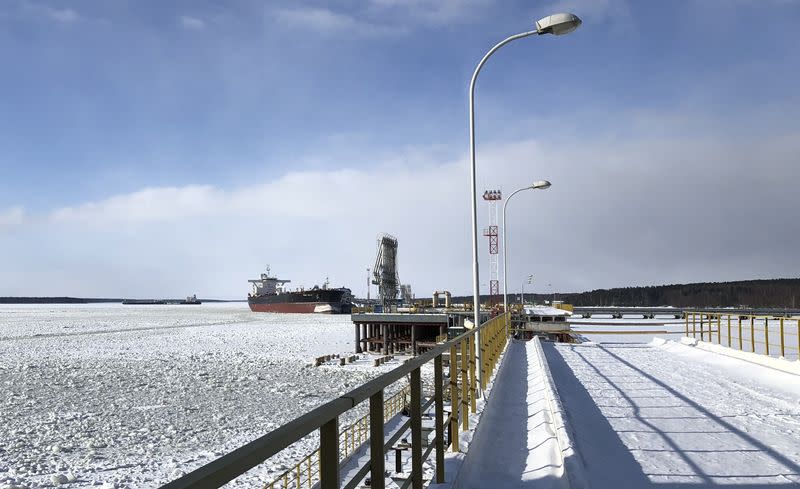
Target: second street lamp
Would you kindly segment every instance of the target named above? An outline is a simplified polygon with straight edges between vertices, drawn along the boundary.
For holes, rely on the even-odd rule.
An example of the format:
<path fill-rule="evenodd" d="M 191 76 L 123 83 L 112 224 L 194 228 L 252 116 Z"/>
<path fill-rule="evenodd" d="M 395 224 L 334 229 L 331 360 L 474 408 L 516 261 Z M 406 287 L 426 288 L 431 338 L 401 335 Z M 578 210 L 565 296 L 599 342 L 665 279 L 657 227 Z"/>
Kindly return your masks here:
<path fill-rule="evenodd" d="M 576 15 L 569 13 L 558 13 L 541 19 L 535 24 L 536 29 L 511 36 L 500 42 L 487 52 L 478 64 L 472 76 L 469 89 L 469 117 L 470 139 L 471 197 L 473 248 L 473 315 L 474 327 L 480 327 L 480 302 L 479 279 L 477 219 L 477 201 L 476 178 L 474 97 L 476 80 L 482 67 L 492 54 L 503 46 L 514 40 L 534 35 L 552 34 L 557 36 L 567 34 L 578 28 L 582 22 Z M 484 385 L 483 371 L 479 369 L 480 385 Z M 476 343 L 480 346 L 480 331 L 476 335 Z M 483 353 L 478 353 L 479 358 Z"/>
<path fill-rule="evenodd" d="M 506 217 L 506 209 L 509 202 L 513 196 L 522 191 L 527 190 L 546 189 L 550 187 L 551 183 L 546 180 L 539 180 L 529 186 L 521 188 L 511 193 L 505 201 L 503 206 L 502 227 L 503 241 L 502 245 L 503 253 L 503 284 L 504 306 L 504 312 L 508 312 L 507 281 L 507 247 L 506 240 L 507 236 Z"/>

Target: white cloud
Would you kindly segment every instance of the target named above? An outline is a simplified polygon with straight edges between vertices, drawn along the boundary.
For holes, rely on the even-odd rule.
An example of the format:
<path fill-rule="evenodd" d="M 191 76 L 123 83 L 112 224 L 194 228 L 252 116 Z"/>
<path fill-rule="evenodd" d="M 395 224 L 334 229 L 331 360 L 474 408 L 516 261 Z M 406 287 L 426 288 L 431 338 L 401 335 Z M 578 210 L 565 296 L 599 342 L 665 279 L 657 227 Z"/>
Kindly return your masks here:
<path fill-rule="evenodd" d="M 376 235 L 386 231 L 399 237 L 400 280 L 411 283 L 419 297 L 441 288 L 468 294 L 471 281 L 471 249 L 467 160 L 442 158 L 440 149 L 410 148 L 388 158 L 374 157 L 375 165 L 367 168 L 293 172 L 273 179 L 233 188 L 204 185 L 147 188 L 93 202 L 80 202 L 31 220 L 20 208 L 0 213 L 0 222 L 16 224 L 15 232 L 0 238 L 0 255 L 15 257 L 4 264 L 4 275 L 17 278 L 0 283 L 0 294 L 63 294 L 93 296 L 178 296 L 193 293 L 206 297 L 245 297 L 247 282 L 268 263 L 295 285 L 314 285 L 329 275 L 334 285 L 348 285 L 363 295 L 363 271 L 374 259 Z M 800 238 L 793 187 L 796 177 L 795 155 L 800 151 L 800 139 L 794 131 L 736 139 L 725 127 L 716 132 L 712 123 L 648 113 L 645 121 L 623 135 L 580 139 L 580 144 L 546 144 L 531 139 L 499 144 L 482 143 L 478 149 L 478 190 L 501 188 L 506 195 L 537 178 L 552 180 L 551 190 L 521 193 L 508 208 L 509 284 L 513 292 L 528 273 L 562 291 L 635 284 L 671 283 L 796 275 L 800 262 L 794 245 Z M 488 281 L 486 241 L 480 238 L 482 284 Z M 479 229 L 489 224 L 486 204 L 479 200 Z M 319 157 L 322 165 L 332 168 L 338 156 Z M 705 130 L 691 130 L 694 123 Z"/>
<path fill-rule="evenodd" d="M 180 23 L 182 27 L 188 30 L 202 30 L 206 27 L 206 23 L 201 19 L 196 17 L 184 15 L 179 18 Z"/>
<path fill-rule="evenodd" d="M 23 223 L 25 216 L 25 210 L 21 207 L 17 206 L 6 209 L 0 211 L 0 227 L 9 226 L 19 225 Z"/>
<path fill-rule="evenodd" d="M 406 30 L 393 26 L 362 20 L 353 15 L 337 12 L 326 8 L 308 7 L 295 8 L 279 9 L 274 12 L 275 18 L 282 25 L 293 28 L 308 29 L 318 33 L 329 34 L 343 34 L 361 37 L 380 37 L 398 35 Z"/>

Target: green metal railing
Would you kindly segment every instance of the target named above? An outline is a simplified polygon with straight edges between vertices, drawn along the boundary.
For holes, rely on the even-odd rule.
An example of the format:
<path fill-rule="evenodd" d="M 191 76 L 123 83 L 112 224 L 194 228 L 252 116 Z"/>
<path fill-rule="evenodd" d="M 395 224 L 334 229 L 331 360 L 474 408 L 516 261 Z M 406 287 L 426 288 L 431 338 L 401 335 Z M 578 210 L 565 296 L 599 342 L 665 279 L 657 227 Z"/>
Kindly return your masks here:
<path fill-rule="evenodd" d="M 163 486 L 164 489 L 195 489 L 218 488 L 255 467 L 314 431 L 319 430 L 320 442 L 317 473 L 320 489 L 338 489 L 340 485 L 340 458 L 342 443 L 340 438 L 339 417 L 362 402 L 369 401 L 369 463 L 363 465 L 345 485 L 345 489 L 354 489 L 367 474 L 371 474 L 371 488 L 383 489 L 385 482 L 384 455 L 409 427 L 411 432 L 411 486 L 415 489 L 423 488 L 422 469 L 423 459 L 435 449 L 435 479 L 438 484 L 445 481 L 444 461 L 445 441 L 444 425 L 449 422 L 451 449 L 458 451 L 459 428 L 469 430 L 469 412 L 475 412 L 478 389 L 475 369 L 480 368 L 483 374 L 481 388 L 485 389 L 489 378 L 496 368 L 507 343 L 505 315 L 500 315 L 429 351 L 339 397 L 320 406 L 267 434 Z M 410 419 L 386 441 L 384 389 L 409 375 Z M 434 444 L 423 454 L 422 411 L 435 404 L 434 415 Z M 423 403 L 420 367 L 431 362 L 434 368 L 434 395 Z M 451 414 L 445 419 L 444 408 L 443 356 L 449 353 Z M 304 469 L 294 466 L 295 473 Z M 302 484 L 298 477 L 294 484 Z M 309 462 L 304 468 L 309 471 Z"/>

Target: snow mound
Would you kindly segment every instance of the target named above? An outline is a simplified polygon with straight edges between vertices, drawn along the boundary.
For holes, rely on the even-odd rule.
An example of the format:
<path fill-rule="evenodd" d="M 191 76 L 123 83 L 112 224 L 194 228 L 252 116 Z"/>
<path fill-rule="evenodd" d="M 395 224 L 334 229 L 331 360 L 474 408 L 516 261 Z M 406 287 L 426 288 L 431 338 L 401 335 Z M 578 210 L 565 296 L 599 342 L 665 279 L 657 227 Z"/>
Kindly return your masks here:
<path fill-rule="evenodd" d="M 684 345 L 691 346 L 697 346 L 698 344 L 698 340 L 694 338 L 684 337 L 680 338 L 680 343 Z"/>

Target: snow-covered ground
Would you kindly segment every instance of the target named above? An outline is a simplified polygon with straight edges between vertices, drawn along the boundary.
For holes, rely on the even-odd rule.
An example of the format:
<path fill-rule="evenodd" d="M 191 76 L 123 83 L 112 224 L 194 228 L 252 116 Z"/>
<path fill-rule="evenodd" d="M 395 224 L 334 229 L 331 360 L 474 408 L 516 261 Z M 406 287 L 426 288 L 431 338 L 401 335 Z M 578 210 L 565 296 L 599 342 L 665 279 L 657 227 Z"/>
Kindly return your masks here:
<path fill-rule="evenodd" d="M 800 376 L 672 341 L 662 341 L 645 344 L 544 344 L 544 351 L 576 438 L 576 445 L 592 487 L 634 488 L 699 486 L 766 487 L 799 487 L 800 480 Z"/>
<path fill-rule="evenodd" d="M 375 369 L 366 358 L 354 365 L 309 367 L 313 356 L 352 351 L 353 327 L 348 316 L 252 314 L 244 303 L 191 306 L 56 305 L 0 306 L 0 487 L 48 487 L 64 481 L 72 487 L 99 485 L 122 487 L 155 487 L 195 468 L 240 445 L 398 365 L 399 359 Z M 236 481 L 243 487 L 258 486 L 316 447 L 317 437 L 311 436 Z"/>

